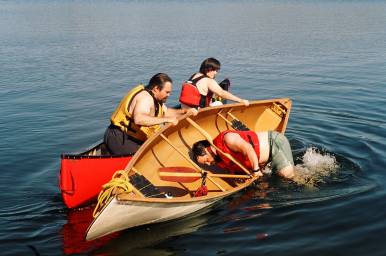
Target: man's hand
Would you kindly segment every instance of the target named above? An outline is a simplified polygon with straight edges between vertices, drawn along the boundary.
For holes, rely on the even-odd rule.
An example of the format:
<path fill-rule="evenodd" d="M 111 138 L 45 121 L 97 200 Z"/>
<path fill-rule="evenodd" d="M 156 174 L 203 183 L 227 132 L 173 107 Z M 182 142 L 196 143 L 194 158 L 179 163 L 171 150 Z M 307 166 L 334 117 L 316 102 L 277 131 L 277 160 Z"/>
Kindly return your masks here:
<path fill-rule="evenodd" d="M 249 104 L 250 104 L 248 100 L 242 100 L 242 102 L 245 106 L 249 106 Z"/>
<path fill-rule="evenodd" d="M 187 114 L 190 116 L 196 116 L 198 114 L 198 110 L 194 108 L 191 108 L 187 110 Z"/>
<path fill-rule="evenodd" d="M 263 175 L 263 173 L 259 170 L 257 171 L 253 171 L 252 176 L 255 177 L 262 177 Z"/>
<path fill-rule="evenodd" d="M 171 125 L 176 126 L 178 124 L 179 120 L 175 117 L 169 117 L 167 122 L 173 124 Z"/>

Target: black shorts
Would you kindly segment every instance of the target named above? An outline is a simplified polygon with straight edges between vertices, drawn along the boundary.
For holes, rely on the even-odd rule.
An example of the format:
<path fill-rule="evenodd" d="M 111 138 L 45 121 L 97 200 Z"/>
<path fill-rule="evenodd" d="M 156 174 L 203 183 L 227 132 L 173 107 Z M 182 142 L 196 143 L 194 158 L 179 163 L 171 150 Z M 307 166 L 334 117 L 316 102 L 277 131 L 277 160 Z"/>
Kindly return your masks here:
<path fill-rule="evenodd" d="M 105 134 L 104 135 L 104 142 L 111 155 L 121 155 L 134 154 L 140 147 L 143 143 L 142 141 L 136 139 L 121 131 L 120 128 L 111 124 L 106 130 Z"/>

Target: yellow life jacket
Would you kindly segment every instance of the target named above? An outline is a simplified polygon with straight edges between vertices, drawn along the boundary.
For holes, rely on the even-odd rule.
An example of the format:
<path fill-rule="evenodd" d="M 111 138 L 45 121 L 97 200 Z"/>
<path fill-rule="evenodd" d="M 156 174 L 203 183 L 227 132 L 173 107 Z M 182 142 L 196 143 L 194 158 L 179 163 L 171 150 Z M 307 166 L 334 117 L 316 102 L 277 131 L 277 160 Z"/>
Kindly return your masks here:
<path fill-rule="evenodd" d="M 111 123 L 121 129 L 121 131 L 126 133 L 130 136 L 141 141 L 144 141 L 161 128 L 161 125 L 145 126 L 140 126 L 135 124 L 132 116 L 129 112 L 129 108 L 134 97 L 141 92 L 145 90 L 143 85 L 138 85 L 129 92 L 121 101 L 119 105 L 113 113 L 111 117 Z M 149 92 L 151 96 L 152 96 L 154 100 L 155 116 L 158 117 L 162 117 L 164 114 L 163 109 L 161 104 L 156 101 L 151 93 Z"/>

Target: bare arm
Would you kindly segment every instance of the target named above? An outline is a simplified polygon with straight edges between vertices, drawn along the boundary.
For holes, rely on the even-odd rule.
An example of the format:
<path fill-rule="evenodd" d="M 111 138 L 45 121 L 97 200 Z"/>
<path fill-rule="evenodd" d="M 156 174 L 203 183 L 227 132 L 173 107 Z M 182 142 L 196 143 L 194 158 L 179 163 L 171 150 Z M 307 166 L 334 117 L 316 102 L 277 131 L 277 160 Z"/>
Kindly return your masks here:
<path fill-rule="evenodd" d="M 166 113 L 165 111 L 165 116 L 168 117 L 178 117 L 187 113 L 190 113 L 188 114 L 196 116 L 198 112 L 197 110 L 193 108 L 185 109 L 179 109 L 167 108 Z"/>
<path fill-rule="evenodd" d="M 249 105 L 249 101 L 247 100 L 242 99 L 225 90 L 222 89 L 214 79 L 211 79 L 208 84 L 208 89 L 220 97 L 226 99 L 241 103 L 242 103 L 247 106 Z"/>
<path fill-rule="evenodd" d="M 138 125 L 145 126 L 150 126 L 165 123 L 173 123 L 174 125 L 178 123 L 178 120 L 174 117 L 155 117 L 151 115 L 152 113 L 151 109 L 153 108 L 154 103 L 153 99 L 149 96 L 145 95 L 139 95 L 136 101 L 133 111 L 133 115 L 134 123 Z"/>
<path fill-rule="evenodd" d="M 177 116 L 185 114 L 187 111 L 187 109 L 181 109 L 167 108 L 166 113 L 165 111 L 165 116 L 169 117 L 170 116 Z"/>
<path fill-rule="evenodd" d="M 224 140 L 226 144 L 232 151 L 241 153 L 245 156 L 247 156 L 251 164 L 254 171 L 257 171 L 259 168 L 259 163 L 258 158 L 254 149 L 251 144 L 250 144 L 244 140 L 236 133 L 228 133 L 224 136 Z"/>

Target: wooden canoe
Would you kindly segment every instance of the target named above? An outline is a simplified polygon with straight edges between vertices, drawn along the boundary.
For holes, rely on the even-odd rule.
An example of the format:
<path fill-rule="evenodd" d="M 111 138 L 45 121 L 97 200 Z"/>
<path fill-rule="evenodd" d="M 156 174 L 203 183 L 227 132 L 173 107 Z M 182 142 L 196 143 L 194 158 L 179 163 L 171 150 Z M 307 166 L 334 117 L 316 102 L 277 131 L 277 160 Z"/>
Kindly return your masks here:
<path fill-rule="evenodd" d="M 123 192 L 111 197 L 97 214 L 87 231 L 86 240 L 91 240 L 121 230 L 142 225 L 167 221 L 183 217 L 210 206 L 216 202 L 241 190 L 252 184 L 257 178 L 252 176 L 242 179 L 235 179 L 210 176 L 210 174 L 227 173 L 215 168 L 201 167 L 195 164 L 190 157 L 191 146 L 198 140 L 214 138 L 222 131 L 232 129 L 232 124 L 242 124 L 255 131 L 275 130 L 281 132 L 285 132 L 292 104 L 289 98 L 255 101 L 251 102 L 249 108 L 239 103 L 201 109 L 197 116 L 183 118 L 176 127 L 168 125 L 163 128 L 154 136 L 147 141 L 133 157 L 124 170 L 130 175 L 140 177 L 147 182 L 140 185 L 134 183 L 134 193 Z M 201 179 L 187 183 L 162 180 L 158 169 L 168 167 L 177 167 L 195 168 L 197 172 L 206 171 L 208 175 L 206 184 L 208 191 L 206 196 L 195 197 L 194 193 L 201 185 Z M 146 193 L 149 184 L 153 190 L 152 194 Z"/>

